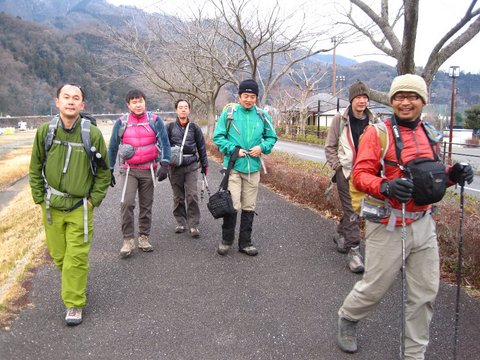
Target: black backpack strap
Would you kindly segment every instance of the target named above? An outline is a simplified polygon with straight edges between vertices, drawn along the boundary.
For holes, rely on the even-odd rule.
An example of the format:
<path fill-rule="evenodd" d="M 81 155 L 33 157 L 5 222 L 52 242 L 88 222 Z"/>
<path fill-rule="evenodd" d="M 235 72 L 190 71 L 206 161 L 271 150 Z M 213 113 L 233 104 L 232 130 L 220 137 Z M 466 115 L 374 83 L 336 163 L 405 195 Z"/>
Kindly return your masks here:
<path fill-rule="evenodd" d="M 170 122 L 167 126 L 167 131 L 169 139 L 170 140 L 172 136 L 173 127 L 176 121 L 176 120 L 172 122 Z"/>
<path fill-rule="evenodd" d="M 391 120 L 391 125 L 394 139 L 395 143 L 395 149 L 398 165 L 403 172 L 404 170 L 403 163 L 401 159 L 401 152 L 404 148 L 404 144 L 396 121 L 395 116 L 392 116 Z"/>
<path fill-rule="evenodd" d="M 398 166 L 404 173 L 407 169 L 403 165 L 401 158 L 401 151 L 403 150 L 404 144 L 394 115 L 390 120 L 392 125 L 392 130 L 395 142 L 395 148 L 397 160 L 398 164 L 388 160 L 384 160 L 385 164 L 394 166 Z M 426 126 L 423 121 L 421 123 L 423 131 L 424 131 L 428 139 L 430 145 L 432 149 L 433 156 L 435 161 L 439 161 L 438 153 L 435 151 L 435 147 L 437 144 L 437 140 L 432 138 L 429 130 Z"/>
<path fill-rule="evenodd" d="M 441 134 L 427 122 L 423 121 L 421 123 L 423 129 L 426 134 L 433 152 L 434 160 L 436 161 L 440 161 L 439 157 L 435 148 L 440 140 L 443 136 L 442 134 Z M 435 137 L 434 139 L 432 132 L 434 131 L 438 134 L 436 139 Z"/>

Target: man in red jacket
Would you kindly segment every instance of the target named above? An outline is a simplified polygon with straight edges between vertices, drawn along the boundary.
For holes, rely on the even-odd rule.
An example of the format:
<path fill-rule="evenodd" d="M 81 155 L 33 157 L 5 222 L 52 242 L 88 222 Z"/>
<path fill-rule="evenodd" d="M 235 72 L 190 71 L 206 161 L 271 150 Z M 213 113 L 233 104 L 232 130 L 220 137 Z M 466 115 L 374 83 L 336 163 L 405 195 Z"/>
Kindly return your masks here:
<path fill-rule="evenodd" d="M 358 321 L 366 317 L 376 306 L 393 283 L 402 265 L 402 204 L 405 204 L 406 240 L 406 284 L 408 296 L 405 313 L 405 359 L 423 359 L 429 340 L 429 327 L 433 312 L 432 306 L 438 291 L 439 281 L 439 258 L 435 223 L 431 215 L 433 203 L 442 198 L 446 187 L 458 183 L 472 183 L 474 171 L 470 165 L 458 164 L 445 169 L 438 157 L 440 134 L 430 126 L 423 124 L 420 118 L 423 106 L 427 101 L 427 87 L 422 77 L 406 73 L 393 79 L 389 94 L 394 116 L 385 122 L 389 145 L 385 154 L 383 169 L 381 163 L 382 150 L 378 130 L 373 125 L 366 129 L 359 146 L 353 173 L 353 184 L 357 189 L 384 201 L 384 205 L 379 207 L 376 218 L 367 218 L 366 227 L 365 273 L 346 298 L 339 311 L 337 342 L 343 352 L 357 352 L 356 328 Z M 436 180 L 428 185 L 428 179 L 432 173 L 438 174 Z"/>

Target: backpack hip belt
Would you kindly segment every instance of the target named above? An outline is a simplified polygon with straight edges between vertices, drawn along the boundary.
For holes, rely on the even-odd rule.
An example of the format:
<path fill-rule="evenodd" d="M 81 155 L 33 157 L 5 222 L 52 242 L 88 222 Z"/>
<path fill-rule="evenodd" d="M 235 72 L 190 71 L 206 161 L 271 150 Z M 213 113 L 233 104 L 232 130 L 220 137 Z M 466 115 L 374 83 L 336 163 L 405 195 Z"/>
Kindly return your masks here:
<path fill-rule="evenodd" d="M 48 185 L 45 180 L 46 196 L 45 205 L 48 224 L 52 224 L 51 214 L 50 209 L 50 199 L 52 194 L 54 195 L 61 196 L 67 198 L 72 198 L 73 196 L 67 193 L 62 192 Z M 88 201 L 87 197 L 83 197 L 80 201 L 69 209 L 65 210 L 64 212 L 72 211 L 78 207 L 83 203 L 83 207 L 84 209 L 83 213 L 84 231 L 84 243 L 88 243 Z"/>
<path fill-rule="evenodd" d="M 399 209 L 392 208 L 391 211 L 386 229 L 388 231 L 389 231 L 393 232 L 395 228 L 396 223 L 396 219 L 402 217 L 402 211 Z M 417 212 L 413 212 L 405 211 L 405 217 L 406 219 L 410 219 L 414 221 L 416 221 L 433 212 L 433 208 L 431 208 L 424 211 Z"/>

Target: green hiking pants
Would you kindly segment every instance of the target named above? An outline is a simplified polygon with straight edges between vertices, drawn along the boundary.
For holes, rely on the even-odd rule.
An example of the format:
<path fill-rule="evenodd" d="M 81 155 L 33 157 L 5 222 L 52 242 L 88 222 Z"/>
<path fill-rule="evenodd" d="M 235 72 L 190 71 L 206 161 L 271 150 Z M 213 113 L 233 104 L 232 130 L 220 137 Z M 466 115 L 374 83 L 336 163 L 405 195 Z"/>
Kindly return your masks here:
<path fill-rule="evenodd" d="M 52 223 L 48 224 L 45 208 L 45 203 L 42 203 L 43 220 L 45 228 L 47 249 L 55 264 L 61 272 L 62 289 L 61 292 L 63 301 L 66 308 L 83 308 L 86 303 L 86 297 L 87 279 L 89 264 L 88 257 L 93 236 L 93 208 L 89 203 L 88 208 L 88 242 L 84 243 L 84 207 L 81 206 L 70 212 L 65 212 L 50 208 Z"/>

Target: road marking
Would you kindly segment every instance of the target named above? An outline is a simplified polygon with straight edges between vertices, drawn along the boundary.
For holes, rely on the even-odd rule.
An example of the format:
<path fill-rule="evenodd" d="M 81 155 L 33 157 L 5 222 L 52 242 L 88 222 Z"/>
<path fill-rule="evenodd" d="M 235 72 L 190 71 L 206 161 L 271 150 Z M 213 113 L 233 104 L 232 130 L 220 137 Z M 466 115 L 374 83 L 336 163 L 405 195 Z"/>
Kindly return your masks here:
<path fill-rule="evenodd" d="M 464 189 L 464 190 L 469 191 L 476 192 L 480 192 L 480 190 L 478 189 L 465 186 Z M 459 193 L 460 193 L 460 186 L 457 186 L 457 187 L 452 190 L 456 192 Z M 477 196 L 476 194 L 475 196 Z"/>
<path fill-rule="evenodd" d="M 297 154 L 310 157 L 321 159 L 325 159 L 324 158 L 323 156 L 318 156 L 305 153 L 299 152 L 297 152 Z"/>

